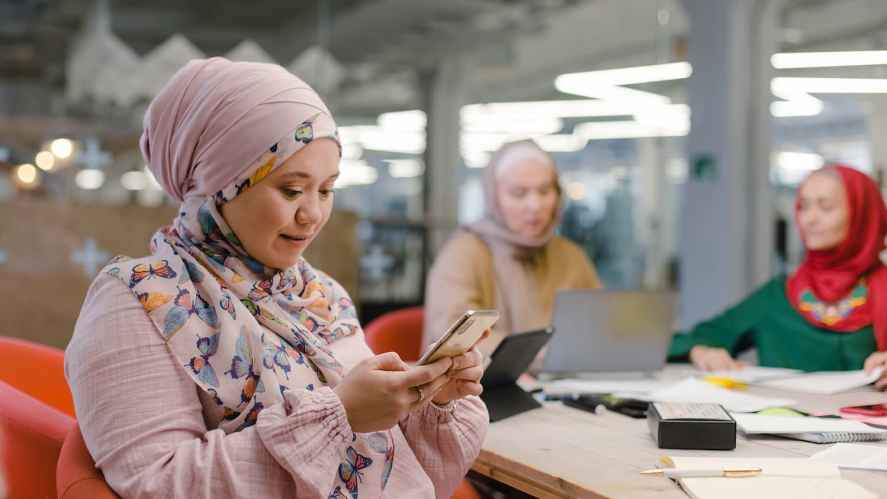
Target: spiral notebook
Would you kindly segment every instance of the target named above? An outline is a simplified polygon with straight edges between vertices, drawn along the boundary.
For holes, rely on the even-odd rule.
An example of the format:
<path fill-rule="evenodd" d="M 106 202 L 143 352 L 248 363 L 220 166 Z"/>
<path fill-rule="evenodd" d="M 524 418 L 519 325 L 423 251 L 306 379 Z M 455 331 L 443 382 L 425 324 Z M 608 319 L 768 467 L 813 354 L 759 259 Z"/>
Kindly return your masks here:
<path fill-rule="evenodd" d="M 865 441 L 875 441 L 887 439 L 887 429 L 876 428 L 857 421 L 841 419 L 794 416 L 772 416 L 757 414 L 749 414 L 731 413 L 741 431 L 747 436 L 763 434 L 771 435 L 817 443 L 860 442 Z"/>

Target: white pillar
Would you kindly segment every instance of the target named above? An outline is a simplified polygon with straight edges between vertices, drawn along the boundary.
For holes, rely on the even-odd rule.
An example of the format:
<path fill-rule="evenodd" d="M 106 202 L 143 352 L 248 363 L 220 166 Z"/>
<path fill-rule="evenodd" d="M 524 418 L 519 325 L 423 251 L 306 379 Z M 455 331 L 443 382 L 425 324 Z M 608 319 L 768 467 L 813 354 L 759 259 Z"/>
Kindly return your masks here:
<path fill-rule="evenodd" d="M 782 0 L 683 0 L 690 19 L 689 51 L 688 56 L 694 70 L 688 84 L 689 105 L 692 111 L 691 130 L 687 142 L 689 176 L 685 185 L 679 248 L 681 284 L 681 326 L 685 327 L 722 310 L 741 299 L 771 276 L 773 219 L 768 180 L 771 136 L 769 106 L 771 99 L 769 87 L 772 71 L 769 58 L 775 50 L 777 26 Z"/>
<path fill-rule="evenodd" d="M 870 95 L 867 100 L 871 103 L 871 113 L 868 117 L 868 122 L 869 142 L 871 149 L 872 171 L 873 177 L 880 181 L 883 195 L 887 196 L 887 186 L 883 180 L 887 180 L 887 96 L 879 95 Z"/>
<path fill-rule="evenodd" d="M 425 201 L 424 209 L 425 221 L 429 227 L 426 254 L 428 250 L 433 256 L 457 225 L 461 155 L 460 156 L 460 110 L 464 101 L 465 82 L 464 75 L 464 63 L 461 57 L 454 55 L 444 59 L 431 70 L 420 74 L 420 81 L 425 99 L 424 107 L 427 117 L 427 144 L 424 156 L 425 166 L 424 191 Z"/>
<path fill-rule="evenodd" d="M 638 142 L 638 164 L 641 195 L 637 213 L 639 241 L 645 253 L 645 264 L 643 280 L 644 287 L 648 289 L 658 289 L 666 286 L 666 265 L 667 253 L 665 227 L 665 218 L 667 214 L 667 191 L 669 187 L 666 172 L 667 164 L 663 138 L 640 138 Z"/>

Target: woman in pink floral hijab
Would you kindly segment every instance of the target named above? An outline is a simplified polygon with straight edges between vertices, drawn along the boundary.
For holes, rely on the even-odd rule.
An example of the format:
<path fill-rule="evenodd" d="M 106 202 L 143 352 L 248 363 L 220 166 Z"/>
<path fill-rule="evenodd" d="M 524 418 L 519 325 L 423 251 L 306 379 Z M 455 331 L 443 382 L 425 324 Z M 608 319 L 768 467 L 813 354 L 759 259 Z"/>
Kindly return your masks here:
<path fill-rule="evenodd" d="M 340 154 L 335 123 L 323 102 L 305 83 L 276 65 L 231 62 L 217 58 L 191 61 L 173 77 L 148 108 L 140 144 L 145 160 L 167 192 L 182 203 L 178 217 L 151 238 L 151 256 L 137 259 L 115 258 L 92 284 L 65 357 L 83 436 L 106 480 L 122 497 L 434 497 L 449 497 L 479 451 L 487 423 L 486 409 L 478 398 L 483 363 L 477 351 L 422 367 L 409 368 L 393 353 L 374 356 L 367 347 L 351 300 L 340 285 L 301 257 L 330 216 Z"/>

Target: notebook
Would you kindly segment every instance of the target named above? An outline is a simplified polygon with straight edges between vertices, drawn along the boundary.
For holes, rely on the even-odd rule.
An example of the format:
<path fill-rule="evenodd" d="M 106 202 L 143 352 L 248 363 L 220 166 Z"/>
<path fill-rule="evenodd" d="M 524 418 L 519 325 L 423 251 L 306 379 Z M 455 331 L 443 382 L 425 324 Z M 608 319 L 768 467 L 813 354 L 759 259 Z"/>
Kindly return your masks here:
<path fill-rule="evenodd" d="M 874 445 L 858 444 L 838 443 L 821 452 L 813 455 L 810 459 L 825 461 L 836 465 L 841 468 L 883 471 L 887 471 L 887 447 Z"/>
<path fill-rule="evenodd" d="M 832 463 L 804 458 L 730 458 L 670 456 L 662 458 L 662 466 L 689 469 L 713 469 L 759 467 L 763 470 L 761 474 L 753 477 L 733 478 L 710 477 L 702 478 L 681 478 L 677 482 L 692 499 L 738 499 L 761 498 L 798 499 L 877 499 L 876 495 L 856 483 L 842 478 L 838 467 Z"/>
<path fill-rule="evenodd" d="M 698 403 L 710 403 L 719 404 L 729 411 L 734 412 L 755 412 L 771 407 L 791 406 L 796 401 L 788 399 L 763 397 L 726 389 L 693 378 L 689 378 L 652 392 L 647 397 L 652 401 Z"/>
<path fill-rule="evenodd" d="M 876 428 L 857 421 L 842 419 L 793 416 L 773 416 L 758 414 L 745 414 L 733 413 L 732 415 L 741 431 L 746 435 L 768 434 L 816 443 L 856 442 L 882 440 L 887 438 L 887 429 Z"/>
<path fill-rule="evenodd" d="M 865 386 L 872 383 L 880 377 L 883 371 L 880 367 L 868 374 L 863 370 L 840 372 L 814 372 L 788 378 L 761 382 L 764 386 L 792 391 L 819 394 L 834 394 Z"/>

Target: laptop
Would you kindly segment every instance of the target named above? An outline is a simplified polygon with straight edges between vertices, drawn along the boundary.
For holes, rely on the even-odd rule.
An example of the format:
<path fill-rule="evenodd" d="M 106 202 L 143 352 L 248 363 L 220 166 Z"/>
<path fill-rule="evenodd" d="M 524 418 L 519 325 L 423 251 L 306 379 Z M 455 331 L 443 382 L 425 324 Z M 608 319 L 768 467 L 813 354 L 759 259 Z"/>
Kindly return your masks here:
<path fill-rule="evenodd" d="M 647 373 L 660 370 L 666 363 L 667 350 L 673 333 L 675 296 L 673 292 L 661 291 L 564 290 L 556 294 L 553 315 L 553 328 L 556 332 L 549 343 L 543 364 L 543 372 L 552 377 L 575 376 L 582 373 Z"/>

